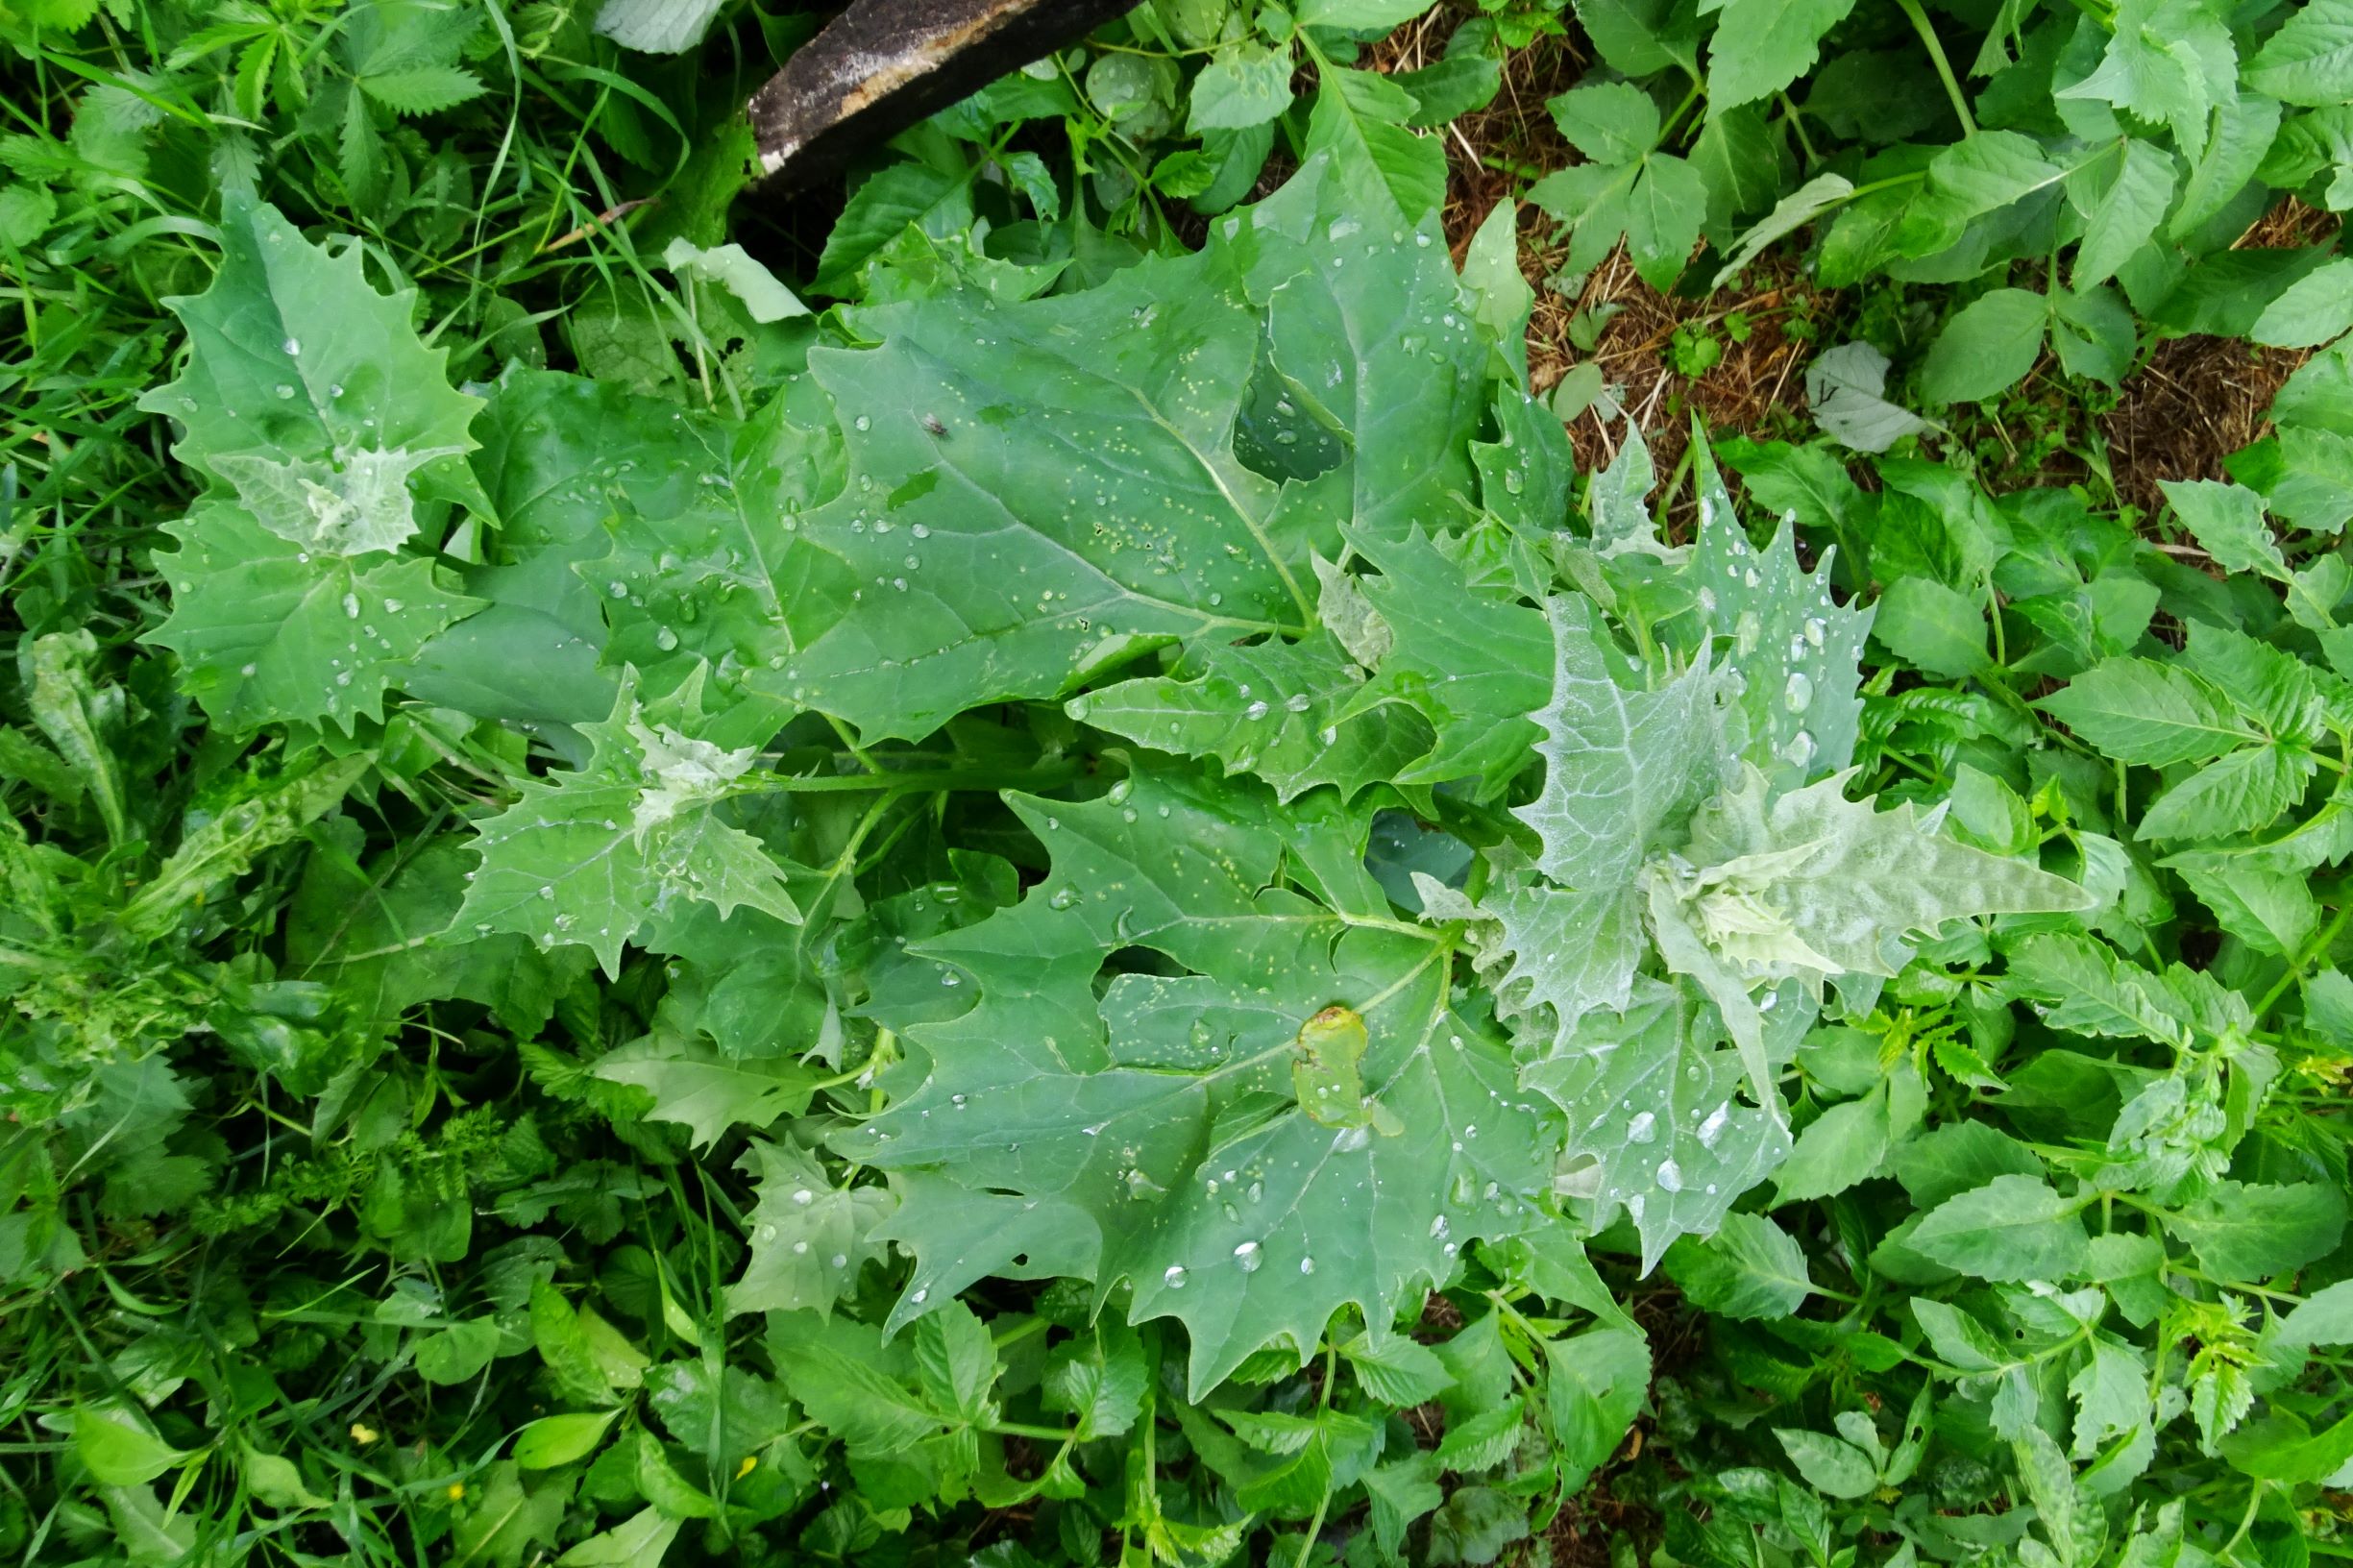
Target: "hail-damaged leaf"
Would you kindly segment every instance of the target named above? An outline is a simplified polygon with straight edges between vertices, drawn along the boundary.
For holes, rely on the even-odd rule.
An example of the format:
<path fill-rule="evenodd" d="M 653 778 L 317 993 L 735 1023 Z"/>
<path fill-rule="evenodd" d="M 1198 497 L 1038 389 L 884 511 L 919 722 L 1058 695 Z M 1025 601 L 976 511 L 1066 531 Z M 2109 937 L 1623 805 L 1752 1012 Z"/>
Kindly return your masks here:
<path fill-rule="evenodd" d="M 780 863 L 753 837 L 728 821 L 725 801 L 757 759 L 753 748 L 729 749 L 693 734 L 700 682 L 692 680 L 673 700 L 652 711 L 640 703 L 633 673 L 625 677 L 610 718 L 580 727 L 594 748 L 588 764 L 551 782 L 526 781 L 514 805 L 481 824 L 477 844 L 483 857 L 458 916 L 458 928 L 521 932 L 546 946 L 576 943 L 592 947 L 608 974 L 618 973 L 621 949 L 645 925 L 691 900 L 711 904 L 723 913 L 746 904 L 791 922 L 799 919 Z"/>
<path fill-rule="evenodd" d="M 835 403 L 854 480 L 798 523 L 815 587 L 789 607 L 795 645 L 779 668 L 753 671 L 752 683 L 848 721 L 871 738 L 925 736 L 958 712 L 993 700 L 1060 697 L 1094 674 L 1169 642 L 1310 636 L 1318 617 L 1312 556 L 1337 557 L 1344 525 L 1382 538 L 1471 520 L 1469 442 L 1483 412 L 1491 336 L 1471 315 L 1441 242 L 1394 225 L 1370 233 L 1342 205 L 1345 184 L 1319 161 L 1251 217 L 1218 225 L 1199 254 L 1147 259 L 1090 290 L 1008 303 L 963 291 L 866 308 L 852 322 L 873 348 L 812 350 L 809 372 Z M 1315 464 L 1287 462 L 1284 437 L 1320 453 Z"/>
<path fill-rule="evenodd" d="M 408 487 L 411 475 L 438 457 L 459 454 L 464 449 L 453 446 L 416 450 L 338 449 L 327 459 L 298 456 L 283 460 L 257 453 L 221 453 L 212 460 L 212 468 L 231 483 L 246 509 L 268 530 L 306 550 L 350 556 L 396 550 L 416 531 L 414 505 Z"/>
<path fill-rule="evenodd" d="M 1524 1063 L 1521 1081 L 1563 1109 L 1569 1122 L 1556 1188 L 1565 1196 L 1592 1201 L 1597 1227 L 1622 1208 L 1641 1235 L 1646 1272 L 1679 1236 L 1712 1234 L 1740 1195 L 1767 1178 L 1790 1152 L 1790 1136 L 1777 1100 L 1761 1105 L 1741 1055 L 1732 1049 L 1718 1010 L 1689 982 L 1665 983 L 1638 977 L 1625 1011 L 1588 1013 L 1574 1031 L 1563 1031 Z M 1768 1017 L 1767 1059 L 1781 1064 L 1791 1058 L 1811 1016 L 1788 987 Z"/>
<path fill-rule="evenodd" d="M 1011 804 L 1050 853 L 1050 870 L 1018 906 L 919 947 L 949 982 L 978 991 L 974 1008 L 953 1021 L 910 1024 L 908 1063 L 884 1081 L 889 1108 L 839 1141 L 862 1163 L 945 1179 L 909 1184 L 893 1234 L 929 1236 L 957 1254 L 952 1274 L 1003 1273 L 1029 1251 L 1033 1217 L 1050 1214 L 1058 1257 L 1093 1260 L 1098 1293 L 1133 1286 L 1132 1320 L 1176 1316 L 1189 1331 L 1192 1387 L 1205 1391 L 1264 1344 L 1304 1356 L 1338 1308 L 1354 1303 L 1379 1333 L 1401 1305 L 1452 1272 L 1460 1245 L 1532 1225 L 1556 1135 L 1519 1092 L 1500 1041 L 1451 1001 L 1448 940 L 1399 923 L 1360 861 L 1365 821 L 1331 807 L 1281 810 L 1261 791 L 1141 772 L 1121 797 L 1076 805 L 1015 796 Z M 1310 1080 L 1294 1082 L 1304 1030 L 1337 998 L 1349 1012 L 1309 1028 Z M 1339 1062 L 1360 1039 L 1353 1114 Z M 1155 965 L 1103 970 L 1115 952 L 1159 954 Z M 895 1315 L 915 1316 L 940 1298 L 909 1293 Z M 1300 1090 L 1346 1122 L 1333 1126 L 1300 1104 Z M 1000 1237 L 1001 1258 L 973 1255 L 979 1234 Z M 933 1262 L 918 1241 L 919 1279 Z"/>
<path fill-rule="evenodd" d="M 173 613 L 146 638 L 179 654 L 184 686 L 226 730 L 243 734 L 269 723 L 332 723 L 349 733 L 359 719 L 381 720 L 383 699 L 430 639 L 479 607 L 479 601 L 450 592 L 436 564 L 422 558 L 377 555 L 373 560 L 302 548 L 232 504 L 208 501 L 165 529 L 183 548 L 158 561 L 173 591 Z"/>
<path fill-rule="evenodd" d="M 1405 1126 L 1387 1107 L 1364 1094 L 1360 1066 L 1370 1040 L 1362 1016 L 1343 1004 L 1334 1004 L 1317 1013 L 1299 1028 L 1290 1072 L 1298 1109 L 1311 1119 L 1328 1127 L 1352 1128 L 1369 1126 L 1382 1137 L 1401 1137 Z"/>
<path fill-rule="evenodd" d="M 337 255 L 311 244 L 276 208 L 232 197 L 223 215 L 221 269 L 206 293 L 165 301 L 188 331 L 189 359 L 179 379 L 141 397 L 140 407 L 171 417 L 182 428 L 175 454 L 233 486 L 271 531 L 311 549 L 350 553 L 394 549 L 416 530 L 410 486 L 425 496 L 482 503 L 460 455 L 476 446 L 467 429 L 481 401 L 451 389 L 444 368 L 447 351 L 425 347 L 411 324 L 414 290 L 380 295 L 367 282 L 356 243 Z"/>

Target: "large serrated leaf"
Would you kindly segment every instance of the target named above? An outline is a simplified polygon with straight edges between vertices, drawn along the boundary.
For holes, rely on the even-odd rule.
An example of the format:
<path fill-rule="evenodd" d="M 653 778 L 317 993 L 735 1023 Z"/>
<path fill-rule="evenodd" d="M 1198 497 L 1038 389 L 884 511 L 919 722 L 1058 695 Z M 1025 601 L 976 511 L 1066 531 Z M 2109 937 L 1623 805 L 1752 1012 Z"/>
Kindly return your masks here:
<path fill-rule="evenodd" d="M 1307 1354 L 1337 1308 L 1354 1303 L 1379 1331 L 1414 1292 L 1452 1273 L 1459 1245 L 1534 1223 L 1554 1136 L 1541 1113 L 1520 1100 L 1502 1044 L 1451 1004 L 1445 941 L 1392 920 L 1364 872 L 1325 903 L 1287 885 L 1287 868 L 1348 866 L 1360 851 L 1360 827 L 1332 812 L 1279 817 L 1265 795 L 1140 773 L 1116 798 L 1076 805 L 1016 798 L 1012 803 L 1052 855 L 1052 870 L 1018 907 L 923 946 L 947 980 L 975 986 L 978 1004 L 959 1020 L 908 1031 L 925 1057 L 893 1080 L 891 1107 L 844 1141 L 864 1164 L 938 1172 L 953 1182 L 911 1186 L 895 1230 L 950 1231 L 968 1190 L 985 1212 L 1015 1201 L 1045 1205 L 1099 1236 L 1098 1291 L 1133 1286 L 1132 1319 L 1176 1316 L 1190 1333 L 1192 1386 L 1206 1389 L 1268 1342 Z M 1348 1065 L 1366 1100 L 1362 1114 L 1336 1115 L 1321 1095 L 1303 1108 L 1304 1025 L 1336 1005 L 1361 1018 L 1363 1056 Z M 1161 959 L 1103 972 L 1113 953 L 1142 949 Z"/>

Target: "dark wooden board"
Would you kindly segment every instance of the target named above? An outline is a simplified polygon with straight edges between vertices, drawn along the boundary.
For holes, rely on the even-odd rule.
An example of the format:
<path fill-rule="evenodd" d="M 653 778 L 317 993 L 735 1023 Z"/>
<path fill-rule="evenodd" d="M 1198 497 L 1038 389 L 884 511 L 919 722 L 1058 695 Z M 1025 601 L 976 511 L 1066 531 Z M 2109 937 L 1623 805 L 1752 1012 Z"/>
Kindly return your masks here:
<path fill-rule="evenodd" d="M 790 190 L 837 175 L 893 135 L 1132 9 L 1135 0 L 854 0 L 756 94 L 748 106 L 765 183 Z"/>

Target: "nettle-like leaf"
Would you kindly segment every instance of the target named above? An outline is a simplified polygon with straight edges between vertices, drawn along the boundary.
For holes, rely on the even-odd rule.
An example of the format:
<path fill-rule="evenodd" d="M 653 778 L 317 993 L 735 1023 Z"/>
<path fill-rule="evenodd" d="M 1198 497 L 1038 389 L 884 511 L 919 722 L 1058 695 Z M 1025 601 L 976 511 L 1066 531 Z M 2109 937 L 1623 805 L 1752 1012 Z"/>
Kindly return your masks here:
<path fill-rule="evenodd" d="M 1557 1135 L 1547 1114 L 1520 1094 L 1503 1042 L 1451 997 L 1450 940 L 1397 920 L 1360 860 L 1366 821 L 1328 808 L 1280 814 L 1264 793 L 1140 772 L 1101 801 L 1073 805 L 1014 796 L 1013 805 L 1052 857 L 1049 872 L 1017 907 L 921 946 L 946 985 L 978 992 L 970 1013 L 905 1031 L 919 1052 L 890 1082 L 892 1105 L 842 1142 L 862 1163 L 947 1178 L 910 1186 L 895 1232 L 962 1233 L 949 1269 L 920 1250 L 914 1286 L 894 1316 L 917 1316 L 930 1296 L 1012 1265 L 1030 1249 L 1021 1214 L 1049 1214 L 1056 1230 L 1081 1229 L 1098 1293 L 1132 1286 L 1132 1320 L 1175 1316 L 1190 1334 L 1192 1386 L 1206 1390 L 1263 1344 L 1307 1355 L 1336 1310 L 1354 1305 L 1377 1335 L 1422 1288 L 1452 1274 L 1461 1245 L 1536 1224 Z M 973 1248 L 970 1234 L 1001 1235 L 1002 1258 Z"/>
<path fill-rule="evenodd" d="M 1563 135 L 1589 161 L 1547 176 L 1529 191 L 1530 200 L 1574 230 L 1565 270 L 1582 274 L 1598 264 L 1622 238 L 1639 274 L 1655 288 L 1667 288 L 1680 274 L 1706 220 L 1708 198 L 1705 177 L 1689 160 L 1660 149 L 1663 126 L 1659 110 L 1649 94 L 1630 83 L 1579 86 L 1547 103 Z"/>
<path fill-rule="evenodd" d="M 621 949 L 646 925 L 691 900 L 711 904 L 723 914 L 744 904 L 795 923 L 800 915 L 787 888 L 784 867 L 755 838 L 728 821 L 725 802 L 757 763 L 756 747 L 727 747 L 699 734 L 699 680 L 658 705 L 640 702 L 633 674 L 625 678 L 609 719 L 580 727 L 594 750 L 586 766 L 547 782 L 524 782 L 515 804 L 480 824 L 476 845 L 483 856 L 456 919 L 460 929 L 521 932 L 546 946 L 576 943 L 592 947 L 608 974 L 618 973 Z"/>

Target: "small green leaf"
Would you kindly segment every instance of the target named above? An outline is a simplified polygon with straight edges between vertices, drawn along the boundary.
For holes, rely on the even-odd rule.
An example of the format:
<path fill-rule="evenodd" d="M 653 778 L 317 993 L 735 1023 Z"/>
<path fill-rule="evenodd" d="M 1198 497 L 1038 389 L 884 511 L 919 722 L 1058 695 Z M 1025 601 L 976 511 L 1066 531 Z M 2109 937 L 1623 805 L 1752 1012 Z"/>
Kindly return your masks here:
<path fill-rule="evenodd" d="M 2016 287 L 1990 291 L 1953 315 L 1933 344 L 1920 373 L 1920 393 L 1929 403 L 1982 402 L 2013 386 L 2032 369 L 2043 348 L 2048 306 L 2043 296 Z"/>
<path fill-rule="evenodd" d="M 94 1479 L 109 1486 L 143 1486 L 191 1456 L 165 1443 L 143 1420 L 118 1409 L 83 1406 L 74 1409 L 72 1430 L 76 1455 Z"/>
<path fill-rule="evenodd" d="M 517 1434 L 510 1456 L 526 1469 L 544 1469 L 570 1463 L 588 1455 L 597 1448 L 619 1412 L 607 1410 L 599 1412 L 562 1413 L 542 1417 L 526 1425 Z"/>
<path fill-rule="evenodd" d="M 2001 1281 L 2039 1279 L 2058 1282 L 2081 1272 L 2089 1263 L 2088 1237 L 2078 1213 L 2081 1205 L 2062 1197 L 2042 1181 L 2024 1175 L 2005 1175 L 1950 1198 L 1926 1214 L 1909 1237 L 1909 1246 L 1938 1262 L 1982 1279 Z"/>
<path fill-rule="evenodd" d="M 2199 1202 L 2163 1216 L 2167 1232 L 2190 1246 L 2207 1274 L 2218 1282 L 2268 1281 L 2335 1249 L 2345 1223 L 2345 1198 L 2340 1189 L 2322 1183 L 2262 1185 L 2223 1182 Z"/>
<path fill-rule="evenodd" d="M 2336 338 L 2353 327 L 2353 257 L 2336 257 L 2299 279 L 2264 308 L 2248 334 L 2255 342 L 2276 347 L 2311 348 Z"/>
<path fill-rule="evenodd" d="M 1737 1212 L 1728 1215 L 1717 1233 L 1704 1240 L 1692 1237 L 1679 1237 L 1664 1257 L 1664 1267 L 1688 1300 L 1702 1311 L 1736 1319 L 1771 1319 L 1791 1316 L 1813 1291 L 1805 1257 L 1798 1242 L 1769 1217 Z"/>
<path fill-rule="evenodd" d="M 1807 1431 L 1776 1428 L 1775 1435 L 1799 1472 L 1816 1489 L 1833 1497 L 1852 1500 L 1870 1495 L 1878 1485 L 1877 1468 L 1871 1456 L 1845 1440 Z"/>

